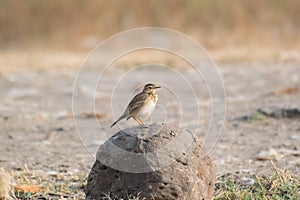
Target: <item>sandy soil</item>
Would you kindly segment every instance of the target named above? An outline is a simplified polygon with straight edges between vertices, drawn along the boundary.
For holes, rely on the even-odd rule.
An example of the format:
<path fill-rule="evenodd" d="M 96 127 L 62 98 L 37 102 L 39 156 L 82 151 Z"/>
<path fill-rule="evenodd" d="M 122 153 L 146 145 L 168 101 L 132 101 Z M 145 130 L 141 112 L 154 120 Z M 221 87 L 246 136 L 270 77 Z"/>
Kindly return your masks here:
<path fill-rule="evenodd" d="M 72 94 L 75 71 L 70 69 L 55 71 L 27 71 L 5 74 L 0 77 L 0 131 L 0 167 L 9 171 L 23 169 L 26 164 L 31 171 L 49 173 L 55 171 L 69 173 L 75 173 L 79 171 L 89 171 L 94 161 L 95 153 L 99 145 L 103 143 L 108 136 L 118 130 L 107 128 L 122 111 L 137 85 L 142 84 L 144 79 L 148 80 L 149 71 L 144 71 L 141 76 L 136 79 L 131 79 L 126 86 L 119 85 L 119 92 L 112 102 L 114 109 L 111 109 L 111 89 L 114 89 L 116 74 L 122 74 L 127 69 L 117 69 L 109 73 L 102 83 L 101 90 L 95 97 L 97 117 L 100 125 L 96 126 L 93 110 L 86 109 L 85 100 L 94 94 L 94 87 L 88 84 L 90 79 L 96 78 L 97 72 L 92 70 L 85 72 L 86 85 L 82 85 L 78 93 L 82 106 L 75 114 L 80 127 L 79 134 L 75 129 L 72 114 Z M 218 175 L 233 173 L 239 176 L 246 176 L 250 174 L 267 174 L 275 171 L 269 159 L 272 158 L 276 166 L 288 170 L 296 176 L 300 176 L 300 115 L 297 111 L 300 107 L 300 70 L 299 63 L 277 63 L 246 63 L 224 64 L 219 66 L 225 85 L 227 96 L 227 117 L 223 132 L 218 143 L 210 154 L 213 159 Z M 170 118 L 178 116 L 176 112 L 176 101 L 168 101 L 168 90 L 161 90 L 159 103 L 164 107 L 153 114 L 152 121 L 161 121 L 159 112 L 170 111 Z M 199 107 L 201 111 L 201 122 L 206 128 L 210 111 L 210 98 L 207 92 L 199 92 Z M 198 120 L 188 114 L 185 120 L 191 123 L 187 127 L 193 129 Z M 134 121 L 120 122 L 120 127 L 134 125 Z M 272 117 L 272 112 L 284 113 L 294 111 L 293 115 L 281 114 Z M 187 105 L 182 107 L 192 114 L 193 109 Z M 165 71 L 160 73 L 167 79 L 172 80 Z M 201 82 L 196 88 L 200 89 L 205 88 Z M 173 86 L 180 88 L 180 84 L 175 81 Z M 183 89 L 182 95 L 188 98 L 193 98 L 185 94 Z M 190 72 L 186 70 L 184 75 L 189 76 Z M 193 80 L 196 85 L 198 80 Z"/>

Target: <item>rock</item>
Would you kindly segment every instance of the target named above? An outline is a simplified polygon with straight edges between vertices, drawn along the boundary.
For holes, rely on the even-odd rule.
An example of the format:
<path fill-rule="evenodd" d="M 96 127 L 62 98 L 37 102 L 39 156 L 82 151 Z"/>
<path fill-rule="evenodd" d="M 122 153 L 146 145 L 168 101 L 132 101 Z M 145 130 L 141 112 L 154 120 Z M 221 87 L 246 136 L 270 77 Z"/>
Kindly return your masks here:
<path fill-rule="evenodd" d="M 259 152 L 258 153 L 256 157 L 256 159 L 261 161 L 268 160 L 277 160 L 281 157 L 280 156 L 276 150 L 272 148 L 268 150 L 263 150 Z"/>
<path fill-rule="evenodd" d="M 246 177 L 242 177 L 241 180 L 241 184 L 246 186 L 250 186 L 254 185 L 255 181 L 253 178 Z"/>
<path fill-rule="evenodd" d="M 282 148 L 277 151 L 281 154 L 282 157 L 287 156 L 294 156 L 299 157 L 300 155 L 300 151 L 296 149 L 291 150 L 291 149 Z"/>
<path fill-rule="evenodd" d="M 269 118 L 282 119 L 280 118 L 299 119 L 300 117 L 300 107 L 296 107 L 286 106 L 282 107 L 274 106 L 264 106 L 266 107 L 258 108 L 255 113 L 245 115 L 234 118 L 234 120 L 240 121 L 244 121 L 261 120 L 267 117 Z"/>
<path fill-rule="evenodd" d="M 169 124 L 155 124 L 131 127 L 120 131 L 114 135 L 102 145 L 100 147 L 97 153 L 97 159 L 93 166 L 89 175 L 86 190 L 86 195 L 87 199 L 99 199 L 107 197 L 114 199 L 126 199 L 136 197 L 143 199 L 189 199 L 187 200 L 210 199 L 213 197 L 215 174 L 212 162 L 208 155 L 205 155 L 202 148 L 202 140 L 196 137 L 190 132 L 178 128 Z"/>
<path fill-rule="evenodd" d="M 272 92 L 272 94 L 277 95 L 282 95 L 291 94 L 295 94 L 299 93 L 299 89 L 296 87 L 292 86 L 288 86 L 286 87 L 282 87 L 277 89 L 276 91 Z"/>
<path fill-rule="evenodd" d="M 300 140 L 300 134 L 295 134 L 291 136 L 290 135 L 290 139 L 295 140 Z M 299 130 L 300 132 L 300 127 Z"/>
<path fill-rule="evenodd" d="M 283 118 L 300 118 L 300 108 L 296 107 L 287 108 L 285 107 L 277 107 L 271 106 L 273 107 L 266 107 L 257 109 L 257 112 L 267 117 L 278 118 L 276 119 Z"/>

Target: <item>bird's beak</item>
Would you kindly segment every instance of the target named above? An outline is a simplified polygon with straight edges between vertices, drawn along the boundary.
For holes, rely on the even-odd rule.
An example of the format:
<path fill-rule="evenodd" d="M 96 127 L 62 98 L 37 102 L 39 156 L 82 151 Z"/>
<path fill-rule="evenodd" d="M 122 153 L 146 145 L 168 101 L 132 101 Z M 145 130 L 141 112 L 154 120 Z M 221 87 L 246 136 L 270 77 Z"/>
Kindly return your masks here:
<path fill-rule="evenodd" d="M 155 89 L 162 88 L 159 86 L 155 86 Z"/>

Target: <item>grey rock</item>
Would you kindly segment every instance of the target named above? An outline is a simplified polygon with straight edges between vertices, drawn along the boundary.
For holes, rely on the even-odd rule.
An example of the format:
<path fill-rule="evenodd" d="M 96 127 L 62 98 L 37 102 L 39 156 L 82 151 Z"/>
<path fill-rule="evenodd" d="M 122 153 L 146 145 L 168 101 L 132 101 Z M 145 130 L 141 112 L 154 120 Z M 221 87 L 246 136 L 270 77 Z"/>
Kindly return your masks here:
<path fill-rule="evenodd" d="M 285 118 L 295 119 L 299 119 L 300 117 L 300 108 L 298 107 L 288 107 L 268 106 L 264 106 L 266 107 L 258 108 L 255 113 L 253 113 L 237 117 L 232 120 L 243 121 L 248 121 L 257 120 L 260 116 L 278 119 Z"/>
<path fill-rule="evenodd" d="M 185 199 L 193 200 L 204 199 L 211 199 L 213 196 L 215 176 L 214 168 L 211 160 L 208 155 L 205 155 L 202 148 L 202 140 L 196 137 L 191 133 L 169 124 L 156 124 L 131 127 L 120 131 L 107 140 L 99 149 L 97 153 L 97 159 L 93 166 L 89 175 L 86 190 L 86 195 L 87 199 L 100 199 L 109 197 L 113 199 L 129 199 L 129 197 L 138 197 L 141 199 Z"/>
<path fill-rule="evenodd" d="M 277 107 L 271 106 L 273 107 L 266 107 L 257 109 L 257 112 L 262 114 L 266 116 L 266 117 L 279 118 L 300 118 L 300 108 L 294 107 L 289 108 L 283 107 Z"/>
<path fill-rule="evenodd" d="M 290 139 L 295 140 L 300 140 L 300 134 L 294 134 L 296 135 L 292 135 L 290 138 Z M 299 130 L 300 130 L 300 129 L 299 128 Z"/>
<path fill-rule="evenodd" d="M 254 185 L 255 181 L 253 178 L 246 177 L 242 177 L 241 180 L 241 184 L 243 185 L 250 186 Z"/>
<path fill-rule="evenodd" d="M 256 154 L 256 159 L 261 161 L 268 160 L 279 160 L 280 156 L 278 152 L 275 149 L 271 148 L 267 150 L 263 150 L 259 151 L 257 155 Z"/>

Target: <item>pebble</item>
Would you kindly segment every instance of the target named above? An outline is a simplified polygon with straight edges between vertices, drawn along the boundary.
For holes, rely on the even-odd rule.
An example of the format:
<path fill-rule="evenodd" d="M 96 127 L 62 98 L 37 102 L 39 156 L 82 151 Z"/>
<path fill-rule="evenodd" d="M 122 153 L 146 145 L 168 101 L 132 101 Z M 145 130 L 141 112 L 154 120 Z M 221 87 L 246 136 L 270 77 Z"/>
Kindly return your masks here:
<path fill-rule="evenodd" d="M 242 177 L 241 179 L 241 183 L 244 185 L 250 186 L 254 184 L 255 183 L 254 179 L 246 177 Z"/>
<path fill-rule="evenodd" d="M 175 136 L 175 132 L 172 130 L 171 129 L 169 133 L 171 136 Z"/>
<path fill-rule="evenodd" d="M 7 97 L 14 99 L 26 98 L 29 97 L 35 96 L 39 93 L 38 92 L 36 89 L 30 88 L 20 88 L 22 89 L 17 88 L 13 88 L 11 89 L 10 89 L 7 95 Z"/>
<path fill-rule="evenodd" d="M 279 155 L 277 151 L 275 149 L 271 148 L 272 149 L 260 151 L 256 157 L 257 160 L 262 160 L 262 161 L 266 160 L 270 160 L 274 159 L 277 160 L 279 159 Z"/>
<path fill-rule="evenodd" d="M 300 140 L 300 134 L 295 134 L 297 135 L 292 135 L 290 138 L 290 139 L 295 140 Z"/>
<path fill-rule="evenodd" d="M 72 117 L 72 113 L 70 113 L 70 112 L 66 110 L 61 110 L 63 111 L 58 112 L 55 116 L 56 119 L 60 119 L 71 118 Z"/>

